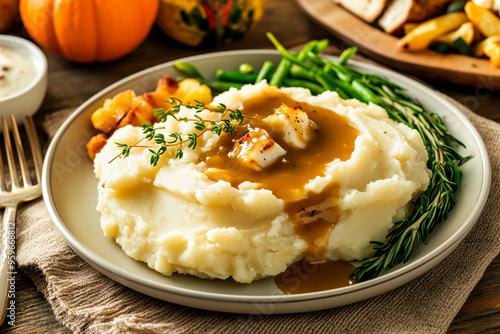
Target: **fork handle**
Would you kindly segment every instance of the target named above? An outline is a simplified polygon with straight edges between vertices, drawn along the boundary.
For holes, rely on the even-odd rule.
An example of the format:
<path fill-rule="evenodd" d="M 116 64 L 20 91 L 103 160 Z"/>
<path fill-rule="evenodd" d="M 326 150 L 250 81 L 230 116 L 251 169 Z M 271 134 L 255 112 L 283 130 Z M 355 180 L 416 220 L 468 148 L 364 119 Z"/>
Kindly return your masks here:
<path fill-rule="evenodd" d="M 12 205 L 10 206 L 6 206 L 3 219 L 3 229 L 0 259 L 0 321 L 0 327 L 6 318 L 8 306 L 13 310 L 14 317 L 16 308 L 15 299 L 15 282 L 17 271 L 15 259 L 16 253 L 16 235 L 15 222 L 17 205 Z M 11 304 L 9 306 L 9 299 L 12 299 Z"/>

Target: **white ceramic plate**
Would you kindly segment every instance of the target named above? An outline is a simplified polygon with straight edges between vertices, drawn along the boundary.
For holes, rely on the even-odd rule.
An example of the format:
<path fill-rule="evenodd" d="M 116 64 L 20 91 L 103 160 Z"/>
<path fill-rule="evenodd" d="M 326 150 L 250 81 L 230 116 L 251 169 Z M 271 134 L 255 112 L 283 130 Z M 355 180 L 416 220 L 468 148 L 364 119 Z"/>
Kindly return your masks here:
<path fill-rule="evenodd" d="M 490 164 L 482 139 L 468 119 L 451 104 L 427 87 L 394 72 L 375 66 L 357 62 L 351 62 L 354 68 L 384 76 L 408 89 L 408 93 L 422 104 L 427 109 L 438 113 L 442 116 L 447 127 L 466 144 L 467 149 L 459 149 L 462 154 L 475 156 L 463 166 L 464 176 L 462 185 L 456 196 L 457 204 L 446 222 L 439 224 L 432 234 L 428 246 L 417 247 L 410 262 L 400 265 L 372 280 L 343 288 L 313 293 L 294 295 L 285 295 L 275 286 L 273 278 L 264 279 L 248 284 L 239 284 L 229 280 L 204 280 L 190 276 L 176 275 L 165 277 L 141 263 L 129 258 L 110 237 L 105 237 L 100 227 L 100 216 L 96 210 L 97 196 L 97 181 L 94 177 L 92 163 L 86 156 L 85 145 L 93 133 L 89 116 L 108 98 L 127 89 L 133 89 L 138 94 L 154 90 L 157 80 L 166 75 L 176 76 L 180 75 L 169 62 L 132 75 L 101 91 L 82 105 L 62 126 L 51 143 L 45 161 L 43 172 L 43 195 L 50 215 L 56 227 L 70 246 L 86 261 L 96 269 L 119 283 L 148 295 L 171 302 L 193 307 L 217 311 L 240 313 L 260 313 L 264 314 L 305 312 L 341 306 L 363 300 L 381 294 L 398 287 L 424 273 L 444 259 L 459 243 L 470 230 L 478 218 L 487 198 L 490 182 Z M 247 62 L 257 68 L 266 60 L 273 60 L 276 64 L 281 57 L 274 51 L 250 51 L 246 50 L 210 54 L 182 59 L 194 64 L 207 77 L 212 77 L 217 69 L 236 70 L 241 63 Z"/>

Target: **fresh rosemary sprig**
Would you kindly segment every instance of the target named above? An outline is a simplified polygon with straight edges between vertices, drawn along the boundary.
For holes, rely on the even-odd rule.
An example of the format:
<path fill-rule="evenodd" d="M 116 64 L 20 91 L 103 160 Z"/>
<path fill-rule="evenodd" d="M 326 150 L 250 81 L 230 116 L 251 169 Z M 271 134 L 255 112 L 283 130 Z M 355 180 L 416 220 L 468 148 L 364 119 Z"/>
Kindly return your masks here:
<path fill-rule="evenodd" d="M 356 52 L 356 48 L 349 48 L 343 52 L 338 63 L 321 57 L 318 53 L 327 45 L 321 41 L 310 41 L 303 50 L 293 55 L 269 32 L 268 37 L 283 57 L 282 62 L 286 61 L 290 66 L 277 68 L 274 73 L 266 72 L 267 81 L 280 82 L 279 87 L 287 86 L 287 80 L 294 80 L 294 85 L 310 89 L 313 94 L 319 94 L 326 90 L 335 91 L 344 99 L 354 98 L 367 103 L 374 103 L 384 108 L 392 119 L 418 131 L 425 145 L 429 157 L 428 166 L 432 173 L 430 183 L 426 191 L 413 203 L 413 208 L 408 218 L 396 223 L 388 234 L 385 242 L 372 241 L 376 253 L 373 257 L 364 261 L 352 274 L 358 282 L 377 277 L 383 270 L 408 261 L 416 245 L 420 242 L 427 244 L 429 235 L 436 225 L 447 218 L 455 203 L 454 194 L 459 186 L 462 174 L 459 167 L 470 158 L 461 156 L 453 146 L 465 146 L 451 134 L 450 134 L 437 114 L 427 111 L 406 94 L 403 88 L 387 79 L 376 75 L 361 72 L 348 66 L 348 61 Z M 255 83 L 240 77 L 236 82 L 218 81 L 218 87 L 240 87 L 246 83 Z"/>
<path fill-rule="evenodd" d="M 427 245 L 429 235 L 438 223 L 444 221 L 455 204 L 454 194 L 459 188 L 462 173 L 459 167 L 471 157 L 463 157 L 452 145 L 465 146 L 446 129 L 439 115 L 426 111 L 405 94 L 402 88 L 381 77 L 352 70 L 351 74 L 357 77 L 358 82 L 373 95 L 373 102 L 383 107 L 387 112 L 389 117 L 418 131 L 424 143 L 429 156 L 428 167 L 432 172 L 430 183 L 425 192 L 419 196 L 415 202 L 409 216 L 403 220 L 396 223 L 387 236 L 386 242 L 372 241 L 376 253 L 373 257 L 364 261 L 352 274 L 358 282 L 377 277 L 383 269 L 391 268 L 400 263 L 406 263 L 410 258 L 416 245 L 421 241 Z"/>
<path fill-rule="evenodd" d="M 179 122 L 194 122 L 195 128 L 198 132 L 189 133 L 184 136 L 178 132 L 169 133 L 167 137 L 162 133 L 158 133 L 158 130 L 163 130 L 166 128 L 145 124 L 142 125 L 142 132 L 145 136 L 133 145 L 123 143 L 115 142 L 116 145 L 122 149 L 121 153 L 109 162 L 111 162 L 119 157 L 128 157 L 132 148 L 137 147 L 148 148 L 151 154 L 150 159 L 150 164 L 156 166 L 161 156 L 167 152 L 168 147 L 177 147 L 174 158 L 180 160 L 183 156 L 183 146 L 186 145 L 190 149 L 195 149 L 199 139 L 205 132 L 210 131 L 219 135 L 226 133 L 233 135 L 236 129 L 235 127 L 242 124 L 246 117 L 237 109 L 231 109 L 221 103 L 216 106 L 211 106 L 199 101 L 192 105 L 183 105 L 181 100 L 172 96 L 167 102 L 171 107 L 167 110 L 162 108 L 154 110 L 155 115 L 159 117 L 161 122 L 165 122 L 169 116 Z M 219 120 L 208 120 L 202 119 L 198 114 L 205 110 L 221 114 Z M 194 109 L 194 118 L 180 117 L 177 115 L 183 106 L 189 109 Z M 143 140 L 154 141 L 155 145 L 139 145 Z"/>

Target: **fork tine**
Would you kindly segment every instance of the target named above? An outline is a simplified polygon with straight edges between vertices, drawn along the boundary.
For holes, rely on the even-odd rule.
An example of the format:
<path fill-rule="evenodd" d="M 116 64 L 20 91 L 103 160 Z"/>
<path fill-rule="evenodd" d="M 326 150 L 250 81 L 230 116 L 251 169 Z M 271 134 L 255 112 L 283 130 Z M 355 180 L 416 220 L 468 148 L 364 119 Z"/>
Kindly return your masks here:
<path fill-rule="evenodd" d="M 4 170 L 3 166 L 4 168 L 1 146 L 0 148 L 0 192 L 5 192 L 7 191 L 6 186 L 5 175 Z"/>
<path fill-rule="evenodd" d="M 24 187 L 32 185 L 31 177 L 29 172 L 28 165 L 25 154 L 19 131 L 15 117 L 11 114 L 12 130 L 14 137 L 16 148 L 18 155 L 23 181 Z"/>
<path fill-rule="evenodd" d="M 27 116 L 24 120 L 24 124 L 30 145 L 35 167 L 37 182 L 40 183 L 41 181 L 42 164 L 43 164 L 41 149 L 37 132 L 32 116 Z"/>
<path fill-rule="evenodd" d="M 10 134 L 6 118 L 2 115 L 3 125 L 4 140 L 5 142 L 6 154 L 8 162 L 9 170 L 12 182 L 12 189 L 17 190 L 15 189 L 19 189 L 19 183 L 17 177 L 17 170 L 16 170 L 14 158 L 12 145 L 10 137 Z"/>

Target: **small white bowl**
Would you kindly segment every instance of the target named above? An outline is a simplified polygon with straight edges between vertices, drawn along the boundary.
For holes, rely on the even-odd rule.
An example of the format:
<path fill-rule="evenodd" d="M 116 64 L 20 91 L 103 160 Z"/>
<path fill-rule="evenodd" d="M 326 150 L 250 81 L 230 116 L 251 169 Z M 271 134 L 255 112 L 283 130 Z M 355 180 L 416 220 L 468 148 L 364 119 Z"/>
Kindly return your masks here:
<path fill-rule="evenodd" d="M 36 73 L 34 79 L 23 89 L 5 97 L 0 97 L 0 116 L 4 116 L 15 115 L 16 120 L 20 121 L 26 116 L 32 115 L 38 110 L 44 99 L 47 89 L 47 60 L 43 52 L 33 43 L 23 38 L 7 35 L 0 35 L 0 47 L 4 47 L 13 49 L 23 53 L 31 60 L 34 65 Z"/>

